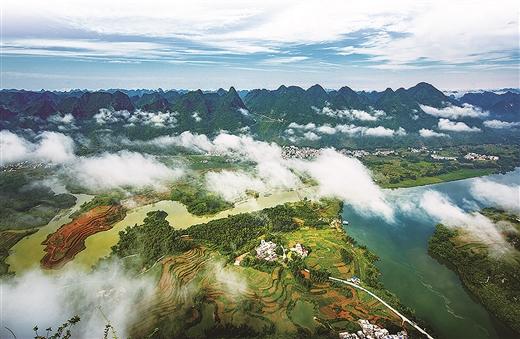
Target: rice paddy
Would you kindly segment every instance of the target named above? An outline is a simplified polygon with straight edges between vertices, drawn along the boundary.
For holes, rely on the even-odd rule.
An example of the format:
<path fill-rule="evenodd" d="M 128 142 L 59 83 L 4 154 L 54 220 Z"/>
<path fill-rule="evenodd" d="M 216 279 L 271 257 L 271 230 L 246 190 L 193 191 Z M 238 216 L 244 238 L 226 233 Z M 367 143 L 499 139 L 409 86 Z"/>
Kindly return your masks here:
<path fill-rule="evenodd" d="M 311 289 L 307 289 L 297 282 L 288 268 L 280 265 L 271 272 L 263 272 L 250 267 L 235 266 L 229 263 L 217 252 L 209 248 L 200 246 L 179 255 L 165 257 L 160 262 L 162 271 L 158 280 L 155 299 L 142 312 L 143 316 L 134 328 L 134 336 L 143 336 L 154 332 L 154 337 L 172 337 L 180 335 L 196 338 L 211 332 L 217 326 L 231 326 L 236 329 L 245 326 L 255 332 L 270 333 L 274 336 L 290 336 L 305 333 L 310 336 L 321 329 L 341 331 L 358 319 L 367 319 L 372 322 L 389 321 L 399 325 L 400 320 L 382 305 L 365 293 L 346 286 L 336 286 L 328 282 L 312 285 Z M 363 277 L 368 266 L 372 265 L 363 253 L 363 249 L 355 247 L 346 242 L 343 231 L 333 228 L 303 228 L 282 235 L 289 246 L 299 242 L 312 250 L 306 261 L 309 267 L 327 269 L 333 276 L 347 278 L 356 275 Z M 355 254 L 354 259 L 349 265 L 342 263 L 340 249 L 350 245 Z"/>

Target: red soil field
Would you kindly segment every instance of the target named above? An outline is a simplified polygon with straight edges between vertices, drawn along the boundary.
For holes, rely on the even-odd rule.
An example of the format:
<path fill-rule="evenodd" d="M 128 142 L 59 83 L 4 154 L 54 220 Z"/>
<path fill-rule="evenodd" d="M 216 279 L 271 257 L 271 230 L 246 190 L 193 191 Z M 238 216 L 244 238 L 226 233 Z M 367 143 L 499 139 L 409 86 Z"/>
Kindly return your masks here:
<path fill-rule="evenodd" d="M 56 269 L 61 267 L 66 263 L 74 258 L 75 255 L 85 249 L 85 239 L 96 233 L 109 230 L 115 222 L 123 219 L 125 215 L 125 209 L 120 205 L 111 205 L 107 206 L 98 206 L 86 212 L 69 223 L 62 226 L 55 232 L 49 235 L 42 244 L 47 246 L 44 250 L 46 253 L 40 262 L 42 268 L 49 269 Z"/>

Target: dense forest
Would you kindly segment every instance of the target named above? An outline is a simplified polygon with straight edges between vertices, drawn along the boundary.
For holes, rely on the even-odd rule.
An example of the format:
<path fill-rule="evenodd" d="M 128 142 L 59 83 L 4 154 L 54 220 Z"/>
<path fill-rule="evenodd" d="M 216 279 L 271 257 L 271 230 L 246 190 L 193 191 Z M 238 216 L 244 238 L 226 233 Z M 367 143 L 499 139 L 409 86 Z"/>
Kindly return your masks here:
<path fill-rule="evenodd" d="M 211 215 L 230 208 L 234 206 L 215 194 L 209 192 L 204 188 L 202 184 L 192 183 L 176 183 L 171 192 L 170 199 L 176 201 L 178 201 L 186 205 L 188 211 L 192 214 L 200 216 L 203 215 Z"/>
<path fill-rule="evenodd" d="M 142 225 L 136 225 L 120 232 L 120 239 L 118 243 L 112 247 L 112 253 L 121 258 L 137 254 L 140 259 L 143 266 L 147 267 L 151 266 L 154 262 L 164 255 L 185 251 L 191 248 L 191 242 L 181 237 L 182 233 L 172 228 L 166 219 L 167 213 L 163 211 L 154 211 L 148 213 Z"/>
<path fill-rule="evenodd" d="M 52 189 L 45 185 L 39 183 L 35 180 L 44 178 L 44 171 L 39 169 L 24 169 L 26 170 L 8 171 L 3 171 L 0 177 L 0 230 L 13 229 L 25 229 L 37 227 L 47 224 L 60 210 L 72 207 L 76 203 L 76 198 L 70 194 L 55 194 Z"/>
<path fill-rule="evenodd" d="M 461 231 L 457 229 L 451 229 L 439 223 L 429 242 L 429 253 L 434 257 L 453 268 L 469 291 L 474 294 L 481 303 L 500 319 L 520 334 L 520 298 L 520 264 L 513 259 L 502 257 L 498 258 L 481 246 L 470 243 L 463 246 L 457 238 Z"/>

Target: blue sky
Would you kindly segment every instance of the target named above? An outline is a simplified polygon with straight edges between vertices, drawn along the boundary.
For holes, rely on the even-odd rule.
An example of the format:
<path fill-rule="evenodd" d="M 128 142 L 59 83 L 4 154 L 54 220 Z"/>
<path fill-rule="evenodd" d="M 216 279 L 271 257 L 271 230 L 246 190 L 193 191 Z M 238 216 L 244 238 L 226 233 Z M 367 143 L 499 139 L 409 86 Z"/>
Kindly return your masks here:
<path fill-rule="evenodd" d="M 347 85 L 357 89 L 377 89 L 407 87 L 421 81 L 427 81 L 443 89 L 519 87 L 519 7 L 515 1 L 324 1 L 270 1 L 227 1 L 100 1 L 96 0 L 54 1 L 3 0 L 2 5 L 2 88 L 51 89 L 89 88 L 196 88 L 211 89 L 234 86 L 240 89 L 261 88 L 275 88 L 282 84 L 293 84 L 305 87 L 318 83 L 329 89 Z"/>

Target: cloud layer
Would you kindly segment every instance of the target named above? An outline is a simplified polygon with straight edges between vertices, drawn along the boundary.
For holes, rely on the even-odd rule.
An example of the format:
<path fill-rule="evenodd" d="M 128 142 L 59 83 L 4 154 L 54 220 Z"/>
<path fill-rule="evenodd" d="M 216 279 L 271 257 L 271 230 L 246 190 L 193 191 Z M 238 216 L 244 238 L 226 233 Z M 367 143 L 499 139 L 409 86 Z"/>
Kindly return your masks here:
<path fill-rule="evenodd" d="M 419 130 L 419 135 L 424 138 L 441 137 L 447 137 L 447 134 L 443 133 L 436 132 L 432 130 L 423 128 Z"/>
<path fill-rule="evenodd" d="M 177 122 L 176 116 L 179 115 L 175 112 L 149 112 L 140 110 L 136 110 L 135 112 L 131 113 L 125 110 L 118 111 L 102 108 L 94 117 L 97 123 L 101 125 L 117 123 L 123 123 L 127 126 L 141 125 L 147 125 L 157 127 L 174 127 Z M 198 113 L 194 112 L 193 118 L 197 121 L 200 121 L 200 117 L 198 117 Z"/>
<path fill-rule="evenodd" d="M 500 208 L 510 212 L 516 213 L 520 215 L 520 185 L 505 185 L 491 180 L 478 178 L 473 181 L 471 187 L 470 191 L 474 198 L 485 204 Z"/>
<path fill-rule="evenodd" d="M 122 151 L 114 154 L 106 153 L 92 157 L 78 157 L 68 170 L 70 171 L 70 176 L 75 178 L 81 185 L 96 190 L 103 190 L 121 187 L 152 187 L 160 190 L 165 183 L 173 181 L 182 176 L 184 172 L 181 168 L 172 169 L 158 161 L 154 157 L 144 154 L 126 151 Z"/>
<path fill-rule="evenodd" d="M 507 129 L 511 128 L 518 127 L 520 126 L 520 122 L 509 122 L 493 119 L 494 120 L 490 120 L 484 121 L 484 126 L 495 129 Z"/>
<path fill-rule="evenodd" d="M 138 316 L 137 310 L 139 302 L 150 300 L 154 286 L 153 282 L 143 277 L 128 276 L 118 265 L 114 264 L 89 272 L 79 271 L 68 269 L 63 271 L 58 275 L 50 275 L 39 270 L 35 270 L 15 277 L 11 280 L 0 280 L 0 289 L 2 293 L 2 304 L 1 333 L 2 337 L 11 336 L 4 326 L 14 331 L 18 338 L 25 338 L 34 337 L 33 327 L 36 323 L 40 329 L 40 335 L 48 327 L 56 328 L 74 315 L 80 315 L 81 321 L 72 329 L 73 337 L 82 338 L 102 338 L 106 322 L 100 310 L 104 313 L 114 327 L 119 337 L 128 337 L 127 329 Z"/>
<path fill-rule="evenodd" d="M 165 183 L 178 179 L 184 172 L 180 164 L 175 168 L 171 168 L 165 165 L 152 156 L 135 152 L 123 151 L 114 154 L 105 152 L 99 155 L 83 156 L 77 156 L 74 152 L 74 142 L 70 137 L 60 133 L 52 132 L 42 132 L 36 138 L 37 142 L 33 143 L 24 138 L 5 130 L 0 132 L 0 147 L 1 151 L 0 164 L 4 165 L 24 161 L 39 161 L 49 163 L 53 165 L 59 165 L 58 172 L 65 174 L 68 178 L 81 185 L 96 191 L 130 186 L 139 188 L 150 187 L 161 189 Z"/>
<path fill-rule="evenodd" d="M 328 105 L 321 109 L 315 108 L 317 107 L 312 107 L 316 113 L 326 115 L 331 117 L 340 118 L 346 118 L 351 120 L 370 121 L 375 121 L 382 117 L 386 116 L 385 112 L 381 110 L 373 110 L 372 112 L 368 112 L 361 110 L 349 109 L 337 110 L 333 109 Z"/>
<path fill-rule="evenodd" d="M 153 6 L 144 6 L 136 1 L 108 4 L 104 1 L 60 1 L 53 6 L 46 6 L 37 1 L 23 2 L 9 1 L 6 6 L 7 20 L 6 27 L 12 27 L 4 38 L 4 53 L 86 58 L 101 57 L 117 58 L 116 62 L 130 62 L 136 60 L 196 61 L 201 56 L 206 58 L 233 55 L 263 54 L 259 64 L 282 64 L 306 61 L 313 58 L 315 49 L 297 49 L 300 53 L 287 54 L 296 46 L 318 46 L 324 43 L 333 44 L 320 57 L 328 61 L 353 55 L 360 56 L 362 61 L 369 60 L 374 67 L 386 69 L 413 68 L 422 62 L 435 65 L 474 64 L 499 66 L 514 59 L 518 34 L 515 1 L 503 1 L 499 7 L 490 1 L 481 1 L 468 12 L 469 2 L 453 3 L 446 1 L 422 1 L 401 0 L 390 3 L 380 0 L 366 4 L 358 1 L 355 6 L 341 1 L 331 1 L 325 6 L 319 1 L 286 1 L 282 4 L 273 0 L 256 1 L 246 4 L 237 0 L 216 4 L 205 1 L 192 1 L 181 8 L 168 1 L 157 0 Z M 18 22 L 38 22 L 42 28 L 54 23 L 53 34 L 41 32 L 37 38 L 21 36 Z M 69 32 L 76 32 L 80 39 L 71 39 Z M 305 22 L 305 25 L 294 25 L 293 22 Z"/>
<path fill-rule="evenodd" d="M 475 126 L 471 127 L 466 124 L 467 123 L 461 122 L 455 122 L 448 119 L 441 118 L 440 120 L 439 118 L 438 126 L 439 130 L 441 130 L 453 132 L 479 132 L 482 130 L 481 129 Z"/>
<path fill-rule="evenodd" d="M 7 130 L 2 130 L 0 133 L 0 165 L 4 165 L 27 160 L 47 162 L 57 164 L 71 161 L 74 157 L 74 143 L 72 139 L 60 133 L 47 131 L 40 133 L 37 137 L 37 142 L 33 143 Z"/>
<path fill-rule="evenodd" d="M 496 250 L 505 251 L 507 245 L 499 229 L 488 218 L 477 212 L 470 213 L 466 212 L 456 205 L 448 198 L 439 192 L 430 190 L 424 193 L 421 198 L 419 205 L 427 214 L 438 222 L 450 227 L 460 227 L 477 239 L 489 245 Z"/>
<path fill-rule="evenodd" d="M 219 154 L 242 161 L 249 161 L 254 163 L 253 170 L 246 172 L 241 170 L 235 171 L 226 170 L 218 172 L 208 172 L 205 177 L 208 189 L 220 195 L 225 199 L 231 201 L 244 198 L 247 190 L 265 192 L 274 189 L 285 189 L 302 187 L 301 177 L 310 177 L 318 183 L 318 195 L 323 196 L 334 196 L 340 198 L 360 212 L 385 218 L 389 220 L 393 219 L 393 212 L 388 203 L 383 192 L 372 179 L 371 174 L 357 159 L 347 157 L 331 149 L 323 150 L 316 159 L 310 160 L 283 159 L 281 148 L 277 144 L 264 142 L 255 140 L 249 136 L 238 136 L 222 133 L 211 140 L 205 136 L 185 132 L 177 136 L 161 137 L 150 141 L 151 144 L 164 146 L 173 144 L 199 152 L 214 154 Z M 302 128 L 308 130 L 317 128 L 313 123 Z"/>
<path fill-rule="evenodd" d="M 488 116 L 490 112 L 484 111 L 478 107 L 474 106 L 470 104 L 465 103 L 460 107 L 451 105 L 440 109 L 424 105 L 420 105 L 421 109 L 426 113 L 438 117 L 452 119 L 456 120 L 462 118 L 483 118 Z"/>
<path fill-rule="evenodd" d="M 359 126 L 351 124 L 339 124 L 334 126 L 329 124 L 326 124 L 319 126 L 313 123 L 309 123 L 305 125 L 298 124 L 293 122 L 288 125 L 288 129 L 285 130 L 285 134 L 289 136 L 289 140 L 293 141 L 297 141 L 297 135 L 296 131 L 300 132 L 303 138 L 313 141 L 314 140 L 318 140 L 324 135 L 333 135 L 337 133 L 345 134 L 354 137 L 393 137 L 406 135 L 406 131 L 402 128 L 395 130 L 381 126 L 373 127 Z"/>

